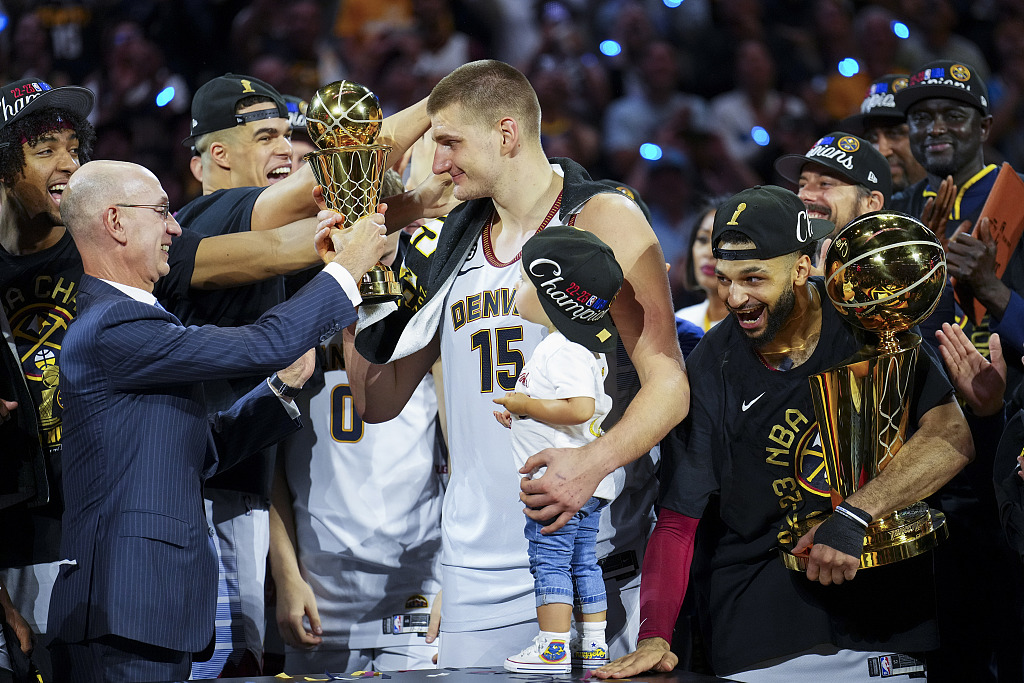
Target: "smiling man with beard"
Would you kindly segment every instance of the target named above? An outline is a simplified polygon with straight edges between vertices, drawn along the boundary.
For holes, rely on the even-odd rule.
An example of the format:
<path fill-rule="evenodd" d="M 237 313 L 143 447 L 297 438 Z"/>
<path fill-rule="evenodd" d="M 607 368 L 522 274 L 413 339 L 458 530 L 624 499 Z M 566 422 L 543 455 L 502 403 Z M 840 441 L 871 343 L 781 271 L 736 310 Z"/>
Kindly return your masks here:
<path fill-rule="evenodd" d="M 625 678 L 647 670 L 670 671 L 678 661 L 668 646 L 690 576 L 691 559 L 701 628 L 715 674 L 739 681 L 869 681 L 870 660 L 894 653 L 914 656 L 936 648 L 931 560 L 927 555 L 859 573 L 865 524 L 935 491 L 969 461 L 973 452 L 969 431 L 935 355 L 923 351 L 916 365 L 910 407 L 912 433 L 891 465 L 845 500 L 834 514 L 799 538 L 801 521 L 833 511 L 828 488 L 821 474 L 820 443 L 808 377 L 846 360 L 861 344 L 826 296 L 823 279 L 809 275 L 814 244 L 832 230 L 831 223 L 811 218 L 797 195 L 778 187 L 756 187 L 732 196 L 716 214 L 712 238 L 720 295 L 733 314 L 710 330 L 687 359 L 692 394 L 690 415 L 662 442 L 663 470 L 659 519 L 645 555 L 641 589 L 641 627 L 637 651 L 597 670 L 599 678 Z M 778 548 L 810 549 L 806 575 L 786 569 L 778 556 Z"/>
<path fill-rule="evenodd" d="M 823 137 L 804 155 L 785 155 L 776 160 L 775 167 L 778 174 L 798 186 L 798 196 L 804 202 L 809 218 L 827 220 L 834 224 L 833 236 L 855 218 L 865 213 L 883 208 L 889 201 L 892 190 L 892 180 L 887 160 L 867 141 L 845 132 L 835 131 Z"/>

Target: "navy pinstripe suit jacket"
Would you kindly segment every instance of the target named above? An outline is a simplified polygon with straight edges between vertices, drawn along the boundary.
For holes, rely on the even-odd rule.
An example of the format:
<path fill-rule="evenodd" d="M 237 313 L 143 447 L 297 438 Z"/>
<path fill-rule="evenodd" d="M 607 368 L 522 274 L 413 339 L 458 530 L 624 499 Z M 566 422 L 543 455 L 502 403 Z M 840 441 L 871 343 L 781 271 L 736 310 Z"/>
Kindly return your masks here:
<path fill-rule="evenodd" d="M 198 652 L 209 644 L 215 623 L 217 566 L 203 507 L 202 486 L 206 476 L 233 463 L 217 461 L 217 453 L 252 453 L 298 428 L 264 381 L 229 410 L 210 417 L 203 396 L 200 380 L 268 374 L 291 363 L 308 349 L 355 320 L 355 310 L 335 279 L 322 272 L 288 301 L 273 308 L 252 325 L 232 328 L 184 327 L 167 311 L 135 300 L 106 283 L 86 275 L 81 280 L 77 297 L 78 314 L 65 337 L 61 358 L 61 393 L 65 408 L 63 448 L 65 507 L 60 557 L 77 562 L 61 566 L 50 603 L 49 630 L 64 642 L 76 642 L 111 634 L 184 652 Z"/>

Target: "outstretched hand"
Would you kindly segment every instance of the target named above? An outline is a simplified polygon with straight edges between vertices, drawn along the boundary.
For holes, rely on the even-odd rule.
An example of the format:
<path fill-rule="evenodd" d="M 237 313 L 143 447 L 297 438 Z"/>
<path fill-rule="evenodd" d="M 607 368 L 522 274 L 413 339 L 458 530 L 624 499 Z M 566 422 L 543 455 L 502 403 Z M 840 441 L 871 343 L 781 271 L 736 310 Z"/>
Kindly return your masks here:
<path fill-rule="evenodd" d="M 595 670 L 594 675 L 601 679 L 617 679 L 626 678 L 649 671 L 668 672 L 672 671 L 678 663 L 678 658 L 670 649 L 670 644 L 662 638 L 658 637 L 643 639 L 638 643 L 636 651 L 615 660 Z"/>
<path fill-rule="evenodd" d="M 492 411 L 493 414 L 496 420 L 503 426 L 510 429 L 511 427 L 511 413 L 507 410 L 502 411 Z"/>
<path fill-rule="evenodd" d="M 446 215 L 461 202 L 454 197 L 454 183 L 449 173 L 430 174 L 422 183 L 412 190 L 416 195 L 417 203 L 420 207 L 424 218 L 434 218 Z"/>
<path fill-rule="evenodd" d="M 509 391 L 502 397 L 493 399 L 493 402 L 500 405 L 505 408 L 507 412 L 518 415 L 522 415 L 526 414 L 526 405 L 529 399 L 528 395 L 521 392 Z"/>
<path fill-rule="evenodd" d="M 994 332 L 989 338 L 990 359 L 985 359 L 970 341 L 959 325 L 943 323 L 942 327 L 934 333 L 940 344 L 940 352 L 951 380 L 957 391 L 969 405 L 973 413 L 979 417 L 992 415 L 1002 410 L 1007 371 L 999 335 Z"/>

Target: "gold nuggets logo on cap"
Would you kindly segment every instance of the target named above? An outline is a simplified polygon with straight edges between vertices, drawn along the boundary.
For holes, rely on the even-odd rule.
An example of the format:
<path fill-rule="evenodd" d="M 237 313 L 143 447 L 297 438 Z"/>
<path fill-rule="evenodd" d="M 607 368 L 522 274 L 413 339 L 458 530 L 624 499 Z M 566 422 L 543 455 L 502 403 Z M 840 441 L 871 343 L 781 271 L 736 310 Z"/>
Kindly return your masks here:
<path fill-rule="evenodd" d="M 892 84 L 891 88 L 894 93 L 902 90 L 906 88 L 909 84 L 909 78 L 902 77 L 894 80 Z"/>
<path fill-rule="evenodd" d="M 970 79 L 971 75 L 969 69 L 965 66 L 961 64 L 955 64 L 950 67 L 950 74 L 956 81 L 964 82 Z"/>
<path fill-rule="evenodd" d="M 858 140 L 851 136 L 844 136 L 838 141 L 837 146 L 842 150 L 849 153 L 855 153 L 859 148 L 860 144 Z"/>

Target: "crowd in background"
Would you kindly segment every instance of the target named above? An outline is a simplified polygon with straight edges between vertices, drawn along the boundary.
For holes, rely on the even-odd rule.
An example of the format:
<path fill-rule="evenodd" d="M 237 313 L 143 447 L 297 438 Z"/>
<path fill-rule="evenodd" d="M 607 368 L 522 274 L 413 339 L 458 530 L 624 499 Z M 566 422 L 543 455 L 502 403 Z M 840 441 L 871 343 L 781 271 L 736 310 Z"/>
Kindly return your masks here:
<path fill-rule="evenodd" d="M 730 194 L 758 183 L 785 183 L 773 173 L 772 162 L 783 153 L 803 153 L 844 117 L 856 111 L 870 82 L 885 73 L 904 73 L 929 60 L 948 58 L 974 64 L 990 90 L 994 120 L 985 160 L 1024 167 L 1024 129 L 1014 123 L 1024 104 L 1024 0 L 881 0 L 873 3 L 838 0 L 120 0 L 0 0 L 0 74 L 5 82 L 32 76 L 54 85 L 84 84 L 98 95 L 91 119 L 99 132 L 94 157 L 136 161 L 157 173 L 176 208 L 201 192 L 188 170 L 189 104 L 197 86 L 228 71 L 257 75 L 284 93 L 308 100 L 319 86 L 342 78 L 364 83 L 377 93 L 387 114 L 419 101 L 443 75 L 471 59 L 494 57 L 519 67 L 532 81 L 543 107 L 542 137 L 548 155 L 573 157 L 598 178 L 616 178 L 637 188 L 651 209 L 652 221 L 669 262 L 681 260 L 701 197 Z M 690 302 L 676 276 L 677 306 Z"/>

